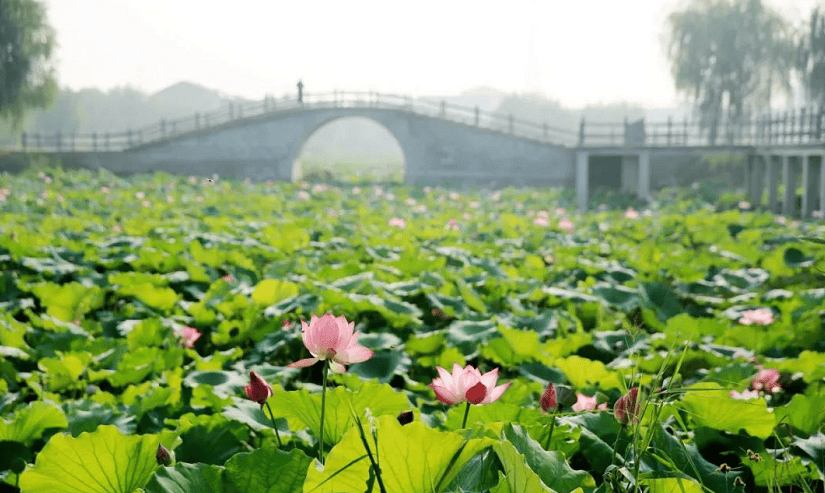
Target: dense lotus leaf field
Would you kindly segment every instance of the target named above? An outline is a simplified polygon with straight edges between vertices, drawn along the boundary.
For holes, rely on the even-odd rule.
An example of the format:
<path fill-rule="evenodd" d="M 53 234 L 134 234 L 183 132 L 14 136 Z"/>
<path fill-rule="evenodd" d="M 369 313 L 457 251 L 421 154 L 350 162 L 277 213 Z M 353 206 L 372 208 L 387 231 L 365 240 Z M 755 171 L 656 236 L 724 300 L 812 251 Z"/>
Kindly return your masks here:
<path fill-rule="evenodd" d="M 734 194 L 709 197 L 701 188 L 664 191 L 648 208 L 602 207 L 583 215 L 571 210 L 569 192 L 533 189 L 487 191 L 383 185 L 249 183 L 158 174 L 125 179 L 102 173 L 49 169 L 0 179 L 0 492 L 395 492 L 650 492 L 823 491 L 825 468 L 825 274 L 825 229 L 821 222 L 796 222 L 742 205 Z M 304 368 L 286 366 L 310 356 L 301 327 L 326 313 L 352 322 L 367 361 L 345 361 L 345 373 L 326 372 L 327 364 L 344 351 Z M 321 445 L 321 400 L 326 410 Z"/>

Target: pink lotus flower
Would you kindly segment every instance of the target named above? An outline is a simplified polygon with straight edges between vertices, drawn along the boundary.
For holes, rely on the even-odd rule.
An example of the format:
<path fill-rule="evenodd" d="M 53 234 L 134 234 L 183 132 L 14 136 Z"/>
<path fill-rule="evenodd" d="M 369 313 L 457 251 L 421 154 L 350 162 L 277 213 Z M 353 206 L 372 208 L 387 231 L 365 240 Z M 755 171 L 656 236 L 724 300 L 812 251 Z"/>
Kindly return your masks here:
<path fill-rule="evenodd" d="M 606 402 L 601 404 L 597 404 L 597 400 L 596 396 L 590 397 L 586 395 L 581 393 L 577 393 L 577 399 L 576 403 L 572 406 L 572 410 L 579 412 L 583 411 L 600 410 L 607 410 L 608 407 Z"/>
<path fill-rule="evenodd" d="M 335 317 L 330 314 L 325 314 L 321 317 L 312 316 L 309 324 L 302 320 L 302 336 L 304 344 L 313 357 L 299 360 L 287 366 L 295 368 L 302 368 L 310 366 L 319 361 L 330 359 L 330 366 L 335 373 L 342 373 L 346 370 L 344 365 L 363 362 L 371 358 L 375 352 L 365 347 L 357 345 L 359 332 L 353 332 L 354 322 L 348 322 L 344 316 Z"/>
<path fill-rule="evenodd" d="M 533 221 L 534 224 L 538 226 L 546 227 L 550 224 L 548 219 L 544 217 L 536 217 Z"/>
<path fill-rule="evenodd" d="M 180 334 L 178 335 L 181 345 L 187 348 L 193 348 L 195 343 L 202 335 L 197 329 L 188 326 L 184 326 L 181 330 Z"/>
<path fill-rule="evenodd" d="M 631 207 L 630 206 L 625 213 L 625 217 L 629 219 L 635 219 L 639 217 L 639 215 L 637 211 L 636 211 Z"/>
<path fill-rule="evenodd" d="M 759 397 L 759 392 L 755 390 L 745 389 L 740 393 L 734 390 L 731 391 L 730 394 L 731 397 L 737 400 L 748 400 L 755 399 Z"/>
<path fill-rule="evenodd" d="M 749 310 L 742 312 L 742 316 L 739 320 L 739 323 L 745 325 L 769 325 L 773 323 L 774 319 L 772 310 L 765 308 L 761 308 L 753 310 Z"/>
<path fill-rule="evenodd" d="M 628 393 L 617 400 L 614 406 L 614 416 L 620 424 L 625 425 L 638 422 L 640 411 L 640 404 L 638 401 L 638 387 L 633 387 L 628 392 Z"/>
<path fill-rule="evenodd" d="M 569 233 L 573 231 L 573 225 L 571 221 L 567 218 L 562 218 L 559 222 L 558 224 L 559 228 Z"/>
<path fill-rule="evenodd" d="M 392 227 L 396 227 L 402 229 L 406 227 L 406 222 L 404 219 L 400 218 L 393 218 L 389 220 L 388 225 Z"/>
<path fill-rule="evenodd" d="M 549 412 L 555 412 L 557 408 L 557 396 L 555 387 L 553 383 L 549 382 L 540 399 L 540 405 L 542 414 Z"/>
<path fill-rule="evenodd" d="M 490 371 L 482 375 L 479 370 L 469 365 L 463 368 L 455 362 L 451 373 L 440 367 L 436 367 L 440 376 L 435 378 L 429 386 L 436 393 L 436 397 L 443 403 L 453 405 L 468 401 L 473 404 L 489 404 L 499 399 L 512 382 L 497 386 L 498 368 Z"/>
<path fill-rule="evenodd" d="M 781 386 L 779 383 L 780 374 L 778 370 L 774 369 L 761 369 L 752 380 L 751 384 L 751 388 L 756 391 L 777 392 L 781 390 Z"/>
<path fill-rule="evenodd" d="M 455 218 L 450 218 L 452 219 L 449 219 L 445 226 L 446 229 L 451 230 L 458 231 L 460 230 L 460 226 L 458 222 Z"/>
<path fill-rule="evenodd" d="M 250 384 L 244 386 L 244 391 L 249 399 L 259 404 L 262 409 L 269 396 L 273 395 L 273 389 L 269 384 L 254 371 L 250 371 Z"/>

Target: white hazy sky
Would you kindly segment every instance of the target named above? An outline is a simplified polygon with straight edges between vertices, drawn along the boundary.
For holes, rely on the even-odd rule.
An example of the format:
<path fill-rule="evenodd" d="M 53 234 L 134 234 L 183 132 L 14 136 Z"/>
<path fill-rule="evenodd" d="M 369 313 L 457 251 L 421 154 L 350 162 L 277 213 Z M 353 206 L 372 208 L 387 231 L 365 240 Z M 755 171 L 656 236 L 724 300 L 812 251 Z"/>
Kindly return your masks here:
<path fill-rule="evenodd" d="M 56 64 L 60 86 L 76 89 L 94 87 L 106 90 L 125 84 L 151 93 L 185 79 L 233 95 L 258 99 L 268 93 L 278 96 L 295 90 L 295 83 L 302 77 L 307 93 L 337 89 L 366 90 L 422 96 L 454 94 L 483 84 L 509 93 L 537 91 L 573 107 L 597 102 L 628 101 L 651 107 L 670 107 L 678 102 L 665 55 L 664 40 L 666 15 L 681 5 L 683 0 L 423 0 L 402 3 L 396 0 L 238 0 L 215 2 L 207 0 L 46 0 L 49 22 L 57 32 Z M 797 24 L 803 21 L 818 0 L 765 0 Z"/>

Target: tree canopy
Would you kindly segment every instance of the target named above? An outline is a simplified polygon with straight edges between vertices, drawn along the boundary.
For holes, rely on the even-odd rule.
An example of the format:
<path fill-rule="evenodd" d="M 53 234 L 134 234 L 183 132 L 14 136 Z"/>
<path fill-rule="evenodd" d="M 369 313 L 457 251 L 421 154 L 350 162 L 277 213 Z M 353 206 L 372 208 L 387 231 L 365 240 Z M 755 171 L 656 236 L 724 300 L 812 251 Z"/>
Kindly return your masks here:
<path fill-rule="evenodd" d="M 692 98 L 699 113 L 701 125 L 709 130 L 711 140 L 715 141 L 722 123 L 738 124 L 746 118 L 749 111 L 769 106 L 774 89 L 788 90 L 794 61 L 794 46 L 789 25 L 783 17 L 763 4 L 761 0 L 694 0 L 683 10 L 672 13 L 668 19 L 670 30 L 668 53 L 677 90 L 686 93 Z"/>
<path fill-rule="evenodd" d="M 812 11 L 809 21 L 808 31 L 803 34 L 798 46 L 798 68 L 801 73 L 803 86 L 806 92 L 806 97 L 809 101 L 818 103 L 820 106 L 825 105 L 825 17 L 818 7 Z"/>
<path fill-rule="evenodd" d="M 46 21 L 45 6 L 34 0 L 0 0 L 0 118 L 11 119 L 15 124 L 21 121 L 26 108 L 37 107 L 45 107 L 53 98 L 57 91 L 54 70 L 49 61 L 54 45 L 54 33 Z"/>

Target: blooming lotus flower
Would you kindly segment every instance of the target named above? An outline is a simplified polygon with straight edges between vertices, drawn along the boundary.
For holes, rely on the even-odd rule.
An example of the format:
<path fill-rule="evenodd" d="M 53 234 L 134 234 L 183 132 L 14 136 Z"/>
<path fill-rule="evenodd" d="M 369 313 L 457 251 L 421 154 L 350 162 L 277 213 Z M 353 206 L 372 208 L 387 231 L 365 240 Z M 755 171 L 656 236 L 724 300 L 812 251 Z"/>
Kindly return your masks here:
<path fill-rule="evenodd" d="M 179 338 L 181 345 L 187 348 L 193 348 L 195 343 L 202 335 L 197 329 L 190 327 L 185 326 L 181 329 L 181 333 L 179 334 Z"/>
<path fill-rule="evenodd" d="M 745 325 L 769 325 L 773 323 L 774 319 L 772 310 L 765 308 L 761 308 L 753 310 L 747 310 L 743 312 L 741 318 L 739 319 L 739 323 Z"/>
<path fill-rule="evenodd" d="M 557 408 L 557 396 L 555 387 L 553 383 L 549 382 L 540 399 L 540 405 L 542 414 L 549 412 L 555 412 Z"/>
<path fill-rule="evenodd" d="M 433 389 L 438 399 L 443 403 L 453 405 L 468 401 L 473 404 L 489 404 L 499 399 L 512 382 L 497 387 L 498 367 L 482 375 L 479 370 L 469 365 L 463 368 L 455 362 L 451 373 L 440 367 L 436 367 L 440 376 L 435 378 L 429 387 Z"/>
<path fill-rule="evenodd" d="M 569 233 L 573 231 L 573 225 L 571 221 L 567 218 L 562 218 L 559 222 L 558 224 L 559 228 Z"/>
<path fill-rule="evenodd" d="M 262 409 L 269 396 L 273 395 L 273 389 L 266 381 L 253 371 L 250 371 L 250 384 L 244 386 L 244 391 L 249 399 L 259 404 Z"/>
<path fill-rule="evenodd" d="M 581 393 L 577 393 L 577 399 L 576 403 L 572 406 L 572 410 L 579 412 L 583 411 L 600 410 L 607 410 L 607 403 L 597 404 L 597 396 L 590 397 L 586 395 Z"/>
<path fill-rule="evenodd" d="M 755 399 L 759 397 L 759 392 L 756 390 L 744 389 L 741 393 L 734 390 L 730 391 L 730 395 L 733 399 L 740 400 L 748 400 Z"/>
<path fill-rule="evenodd" d="M 638 387 L 633 387 L 628 392 L 628 393 L 617 400 L 614 406 L 614 415 L 620 424 L 625 425 L 638 422 L 640 411 L 640 404 L 638 401 Z"/>
<path fill-rule="evenodd" d="M 404 219 L 400 218 L 393 218 L 388 221 L 388 225 L 392 227 L 396 227 L 402 229 L 406 227 L 406 222 Z"/>
<path fill-rule="evenodd" d="M 537 217 L 533 220 L 533 224 L 540 226 L 545 227 L 549 226 L 550 223 L 548 219 L 544 217 Z"/>
<path fill-rule="evenodd" d="M 625 217 L 629 219 L 635 219 L 639 217 L 639 216 L 638 212 L 631 207 L 630 206 L 625 213 Z"/>
<path fill-rule="evenodd" d="M 751 384 L 751 388 L 756 391 L 775 392 L 781 391 L 781 386 L 779 383 L 780 374 L 778 370 L 774 369 L 761 369 L 752 380 Z"/>
<path fill-rule="evenodd" d="M 332 370 L 337 373 L 344 373 L 345 365 L 367 361 L 374 355 L 373 351 L 357 344 L 359 332 L 353 332 L 354 322 L 347 322 L 344 316 L 335 317 L 329 313 L 319 317 L 312 315 L 309 325 L 302 320 L 302 336 L 304 344 L 313 357 L 299 360 L 287 366 L 302 368 L 310 366 L 319 361 L 329 359 Z"/>

